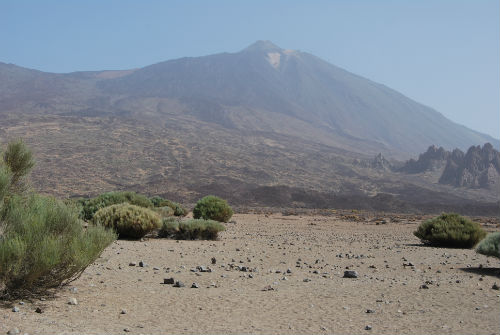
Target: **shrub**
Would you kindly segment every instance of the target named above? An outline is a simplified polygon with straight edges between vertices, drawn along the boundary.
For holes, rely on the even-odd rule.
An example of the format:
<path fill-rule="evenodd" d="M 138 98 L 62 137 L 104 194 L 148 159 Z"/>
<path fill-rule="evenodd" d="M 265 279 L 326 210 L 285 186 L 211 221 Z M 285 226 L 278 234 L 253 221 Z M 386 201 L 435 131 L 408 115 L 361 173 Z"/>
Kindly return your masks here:
<path fill-rule="evenodd" d="M 163 207 L 167 206 L 171 208 L 173 211 L 173 215 L 178 216 L 186 216 L 188 212 L 184 207 L 178 203 L 163 198 L 159 196 L 155 196 L 150 198 L 150 201 L 153 203 L 154 207 Z"/>
<path fill-rule="evenodd" d="M 486 233 L 480 226 L 479 224 L 472 221 L 457 214 L 451 213 L 445 213 L 435 218 L 427 220 L 420 225 L 414 235 L 427 243 L 438 246 L 462 248 L 473 248 L 479 241 L 485 237 Z"/>
<path fill-rule="evenodd" d="M 198 239 L 211 240 L 216 240 L 219 232 L 224 231 L 225 227 L 221 223 L 212 220 L 192 219 L 185 221 L 180 221 L 174 218 L 168 218 L 163 220 L 162 226 L 159 232 L 158 236 L 163 237 L 187 240 L 194 240 Z"/>
<path fill-rule="evenodd" d="M 80 201 L 83 207 L 82 211 L 81 218 L 88 221 L 92 220 L 93 216 L 100 209 L 112 205 L 124 203 L 127 203 L 142 207 L 149 208 L 153 208 L 153 203 L 145 196 L 128 191 L 118 191 L 114 192 L 110 192 L 102 194 L 97 197 L 89 199 L 84 199 Z"/>
<path fill-rule="evenodd" d="M 174 215 L 174 210 L 170 207 L 167 206 L 163 207 L 157 207 L 152 209 L 157 213 L 163 218 L 169 217 Z"/>
<path fill-rule="evenodd" d="M 499 258 L 500 258 L 500 232 L 493 232 L 495 233 L 488 234 L 485 239 L 480 242 L 476 250 L 478 253 L 489 256 L 493 256 Z"/>
<path fill-rule="evenodd" d="M 31 153 L 21 140 L 9 144 L 0 164 L 0 284 L 3 288 L 2 298 L 12 298 L 45 293 L 47 289 L 64 285 L 79 277 L 86 267 L 92 263 L 112 241 L 116 239 L 117 235 L 101 226 L 84 229 L 78 218 L 78 208 L 73 205 L 67 205 L 53 198 L 44 197 L 34 194 L 29 194 L 26 181 L 34 164 Z"/>
<path fill-rule="evenodd" d="M 141 238 L 154 229 L 159 228 L 161 220 L 160 216 L 152 210 L 126 203 L 108 206 L 101 209 L 96 212 L 93 218 L 94 224 L 100 224 L 106 227 L 115 229 L 121 238 L 122 237 Z"/>
<path fill-rule="evenodd" d="M 61 202 L 51 198 L 47 198 L 36 195 L 26 199 L 16 196 L 10 199 L 2 224 L 4 228 L 4 232 L 0 239 L 0 279 L 5 285 L 5 294 L 12 297 L 36 294 L 51 288 L 66 284 L 77 278 L 102 252 L 110 243 L 116 239 L 116 235 L 100 226 L 89 227 L 85 231 L 79 221 L 77 211 Z"/>
<path fill-rule="evenodd" d="M 172 217 L 168 218 L 164 218 L 162 221 L 162 225 L 159 231 L 158 236 L 158 237 L 163 238 L 175 238 L 175 237 L 179 230 L 179 222 L 180 221 L 175 218 Z"/>
<path fill-rule="evenodd" d="M 232 216 L 233 212 L 231 208 L 226 201 L 222 199 L 215 196 L 206 196 L 198 201 L 193 211 L 193 215 L 195 219 L 201 218 L 207 220 L 213 220 L 221 222 L 228 222 Z"/>
<path fill-rule="evenodd" d="M 14 193 L 20 193 L 26 191 L 27 188 L 26 179 L 30 173 L 35 164 L 31 152 L 21 139 L 9 143 L 3 155 L 3 164 L 10 172 L 10 184 L 9 182 L 10 191 Z"/>
<path fill-rule="evenodd" d="M 178 227 L 178 231 L 175 236 L 179 239 L 188 239 L 192 240 L 199 239 L 213 240 L 217 239 L 218 233 L 225 230 L 225 227 L 220 223 L 212 220 L 193 219 L 179 222 Z"/>

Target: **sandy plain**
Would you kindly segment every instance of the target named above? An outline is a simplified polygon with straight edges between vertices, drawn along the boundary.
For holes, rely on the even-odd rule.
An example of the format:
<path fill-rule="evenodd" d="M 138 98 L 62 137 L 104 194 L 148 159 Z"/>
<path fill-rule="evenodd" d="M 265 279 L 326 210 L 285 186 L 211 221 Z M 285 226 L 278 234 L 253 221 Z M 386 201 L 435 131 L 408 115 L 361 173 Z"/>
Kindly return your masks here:
<path fill-rule="evenodd" d="M 412 233 L 420 222 L 403 219 L 379 225 L 373 221 L 352 222 L 335 215 L 328 216 L 310 215 L 284 216 L 280 214 L 237 214 L 217 241 L 180 241 L 151 238 L 140 241 L 118 240 L 72 284 L 59 290 L 53 298 L 4 304 L 0 309 L 0 333 L 5 334 L 16 326 L 22 334 L 311 334 L 500 334 L 500 291 L 492 289 L 494 283 L 500 284 L 500 261 L 477 254 L 474 250 L 435 248 L 422 245 Z M 173 278 L 186 286 L 179 288 L 164 283 L 164 278 Z M 355 270 L 359 275 L 357 279 L 343 278 L 345 269 Z M 197 266 L 209 267 L 213 272 L 199 272 Z M 71 298 L 76 298 L 78 305 L 67 304 Z M 200 288 L 191 288 L 192 283 L 197 283 Z M 11 311 L 14 306 L 18 307 L 18 312 Z M 144 267 L 139 266 L 140 261 L 146 263 Z M 34 312 L 39 307 L 43 313 Z M 499 227 L 490 226 L 490 231 Z"/>

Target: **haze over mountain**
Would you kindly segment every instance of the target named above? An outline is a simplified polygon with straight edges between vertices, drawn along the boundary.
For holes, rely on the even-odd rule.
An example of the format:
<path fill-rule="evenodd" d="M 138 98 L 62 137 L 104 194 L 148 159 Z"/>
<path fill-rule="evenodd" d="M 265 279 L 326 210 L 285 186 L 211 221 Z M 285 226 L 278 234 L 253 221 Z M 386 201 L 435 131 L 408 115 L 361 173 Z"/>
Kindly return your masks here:
<path fill-rule="evenodd" d="M 100 110 L 105 113 L 133 113 L 142 118 L 142 110 L 128 110 L 124 104 L 131 102 L 138 104 L 144 103 L 144 99 L 166 99 L 179 105 L 181 109 L 205 121 L 214 122 L 229 128 L 275 132 L 310 139 L 318 142 L 364 153 L 380 151 L 395 154 L 419 153 L 434 144 L 450 149 L 459 148 L 466 150 L 469 146 L 490 142 L 498 147 L 499 141 L 450 121 L 437 112 L 412 100 L 385 86 L 355 75 L 304 52 L 282 49 L 267 41 L 259 41 L 240 52 L 232 54 L 225 53 L 202 57 L 177 59 L 156 64 L 135 70 L 74 73 L 61 75 L 45 73 L 4 65 L 0 69 L 2 84 L 2 110 L 8 109 L 5 104 L 13 100 L 31 100 L 35 103 L 48 102 L 47 113 L 59 108 L 57 99 L 88 104 L 83 113 Z M 173 109 L 171 105 L 166 108 L 158 101 L 158 114 Z"/>
<path fill-rule="evenodd" d="M 151 193 L 177 194 L 186 200 L 204 192 L 229 192 L 228 197 L 236 197 L 262 186 L 284 185 L 319 192 L 375 195 L 380 192 L 403 193 L 394 188 L 397 178 L 392 181 L 383 168 L 373 176 L 362 167 L 371 164 L 352 165 L 354 159 L 369 159 L 380 152 L 390 158 L 409 158 L 434 144 L 449 149 L 460 148 L 465 150 L 471 146 L 489 142 L 499 148 L 500 141 L 450 121 L 434 110 L 418 103 L 387 87 L 351 73 L 304 52 L 282 49 L 267 41 L 259 41 L 239 52 L 172 60 L 137 69 L 56 74 L 27 69 L 10 64 L 0 63 L 0 140 L 21 136 L 34 146 L 42 167 L 35 174 L 36 184 L 53 190 L 54 194 L 92 194 L 116 188 L 133 188 Z M 424 182 L 415 181 L 416 185 L 444 192 Z M 477 193 L 471 190 L 470 198 L 477 198 Z M 493 196 L 489 193 L 482 198 L 492 200 Z"/>

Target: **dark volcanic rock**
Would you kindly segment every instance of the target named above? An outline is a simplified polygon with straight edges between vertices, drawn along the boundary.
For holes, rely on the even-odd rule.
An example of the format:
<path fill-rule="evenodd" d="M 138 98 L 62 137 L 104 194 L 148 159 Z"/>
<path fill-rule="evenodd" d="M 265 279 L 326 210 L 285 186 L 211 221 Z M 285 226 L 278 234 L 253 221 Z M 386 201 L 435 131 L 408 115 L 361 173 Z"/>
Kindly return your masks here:
<path fill-rule="evenodd" d="M 419 155 L 418 160 L 411 159 L 405 163 L 405 165 L 399 169 L 399 171 L 411 174 L 421 173 L 427 171 L 431 171 L 438 170 L 443 167 L 446 163 L 451 154 L 450 152 L 441 147 L 438 148 L 434 145 L 429 147 L 425 153 Z"/>
<path fill-rule="evenodd" d="M 457 187 L 480 188 L 488 188 L 493 189 L 499 185 L 500 177 L 500 152 L 494 149 L 490 143 L 486 143 L 482 148 L 479 146 L 473 146 L 469 148 L 466 154 L 457 149 L 455 149 L 449 158 L 447 164 L 443 173 L 438 183 L 451 185 Z"/>

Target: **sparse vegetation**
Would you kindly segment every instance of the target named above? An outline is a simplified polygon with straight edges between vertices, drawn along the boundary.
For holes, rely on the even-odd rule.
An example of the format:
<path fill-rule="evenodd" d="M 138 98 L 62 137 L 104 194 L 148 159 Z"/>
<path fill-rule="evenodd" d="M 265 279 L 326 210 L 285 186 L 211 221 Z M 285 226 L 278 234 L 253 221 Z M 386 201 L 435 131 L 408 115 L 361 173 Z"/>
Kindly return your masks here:
<path fill-rule="evenodd" d="M 487 235 L 479 244 L 476 250 L 478 253 L 489 256 L 500 258 L 500 232 L 495 232 Z"/>
<path fill-rule="evenodd" d="M 466 248 L 472 248 L 481 240 L 486 236 L 486 232 L 481 228 L 479 224 L 457 214 L 453 213 L 444 213 L 437 217 L 423 222 L 414 233 L 415 236 L 419 238 L 424 242 L 432 245 L 445 247 Z"/>
<path fill-rule="evenodd" d="M 163 218 L 169 217 L 174 215 L 174 211 L 171 207 L 167 206 L 163 206 L 165 207 L 156 207 L 152 209 L 157 213 Z"/>
<path fill-rule="evenodd" d="M 28 192 L 26 181 L 34 164 L 29 149 L 19 141 L 10 144 L 0 163 L 0 281 L 4 287 L 2 295 L 5 299 L 45 293 L 47 289 L 67 284 L 77 278 L 102 252 L 116 237 L 112 231 L 108 231 L 101 226 L 91 227 L 85 230 L 79 221 L 77 208 L 52 198 L 44 197 Z"/>
<path fill-rule="evenodd" d="M 178 203 L 163 198 L 159 196 L 155 196 L 150 198 L 150 201 L 153 203 L 154 207 L 166 207 L 166 206 L 170 207 L 173 211 L 173 215 L 178 216 L 186 216 L 188 212 L 183 206 Z"/>
<path fill-rule="evenodd" d="M 130 191 L 116 191 L 102 194 L 97 197 L 89 199 L 81 199 L 80 202 L 83 208 L 82 209 L 81 218 L 88 221 L 92 220 L 93 216 L 100 209 L 112 205 L 124 203 L 128 203 L 134 205 L 146 208 L 152 208 L 153 204 L 147 197 Z"/>
<path fill-rule="evenodd" d="M 94 225 L 102 225 L 108 228 L 114 228 L 120 237 L 140 238 L 155 229 L 160 227 L 161 219 L 160 215 L 150 209 L 126 203 L 122 203 L 102 208 L 96 212 L 93 218 Z"/>
<path fill-rule="evenodd" d="M 201 218 L 207 220 L 213 220 L 221 222 L 228 222 L 233 215 L 233 211 L 226 201 L 218 197 L 209 195 L 211 196 L 206 196 L 197 202 L 193 210 L 193 215 L 195 219 Z"/>
<path fill-rule="evenodd" d="M 201 239 L 206 240 L 216 240 L 218 237 L 218 233 L 225 230 L 225 227 L 219 222 L 211 220 L 196 219 L 192 219 L 185 221 L 179 221 L 173 218 L 163 219 L 162 227 L 159 232 L 158 236 L 178 239 L 193 240 Z"/>
<path fill-rule="evenodd" d="M 164 218 L 162 221 L 162 225 L 158 233 L 158 237 L 163 238 L 175 238 L 175 237 L 179 230 L 179 221 L 177 218 L 171 217 L 169 218 Z"/>

